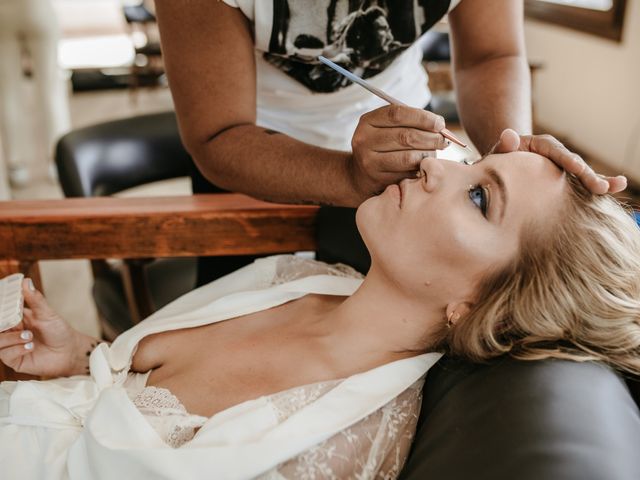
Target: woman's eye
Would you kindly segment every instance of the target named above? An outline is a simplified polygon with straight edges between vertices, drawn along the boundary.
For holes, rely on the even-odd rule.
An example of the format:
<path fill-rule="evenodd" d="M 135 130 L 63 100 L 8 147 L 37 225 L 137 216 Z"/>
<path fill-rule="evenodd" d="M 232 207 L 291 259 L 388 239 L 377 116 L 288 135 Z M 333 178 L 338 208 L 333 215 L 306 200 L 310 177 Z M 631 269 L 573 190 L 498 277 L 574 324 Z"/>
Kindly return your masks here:
<path fill-rule="evenodd" d="M 469 196 L 472 202 L 481 210 L 482 213 L 486 218 L 487 214 L 488 200 L 488 196 L 486 190 L 481 185 L 477 185 L 469 188 Z"/>

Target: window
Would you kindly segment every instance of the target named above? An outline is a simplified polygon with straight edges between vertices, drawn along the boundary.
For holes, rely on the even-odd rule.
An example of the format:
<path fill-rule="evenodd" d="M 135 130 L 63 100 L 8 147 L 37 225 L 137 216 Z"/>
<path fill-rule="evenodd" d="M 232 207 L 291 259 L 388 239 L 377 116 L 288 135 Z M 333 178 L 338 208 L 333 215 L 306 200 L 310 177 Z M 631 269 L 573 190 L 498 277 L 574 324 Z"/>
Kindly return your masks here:
<path fill-rule="evenodd" d="M 626 0 L 525 0 L 525 13 L 527 17 L 567 27 L 617 41 L 621 41 Z"/>

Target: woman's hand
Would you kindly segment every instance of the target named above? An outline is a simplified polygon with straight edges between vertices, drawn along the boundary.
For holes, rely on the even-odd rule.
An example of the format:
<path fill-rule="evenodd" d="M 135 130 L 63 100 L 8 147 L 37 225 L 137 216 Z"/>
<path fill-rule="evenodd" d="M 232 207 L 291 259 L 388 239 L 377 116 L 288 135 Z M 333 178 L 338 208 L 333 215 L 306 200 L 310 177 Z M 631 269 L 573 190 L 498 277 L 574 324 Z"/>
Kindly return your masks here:
<path fill-rule="evenodd" d="M 506 153 L 514 151 L 528 151 L 542 155 L 550 159 L 563 169 L 577 176 L 586 187 L 593 193 L 597 194 L 616 193 L 625 189 L 627 185 L 627 179 L 623 176 L 609 177 L 596 174 L 579 155 L 571 152 L 559 141 L 550 135 L 526 135 L 520 136 L 513 130 L 507 129 L 502 132 L 499 140 L 492 149 L 491 153 Z"/>
<path fill-rule="evenodd" d="M 70 327 L 48 304 L 43 295 L 34 288 L 30 279 L 24 279 L 22 287 L 22 292 L 24 299 L 23 320 L 19 325 L 7 331 L 0 333 L 0 360 L 16 372 L 49 377 L 67 376 L 88 373 L 88 352 L 98 343 L 97 339 L 81 333 Z"/>
<path fill-rule="evenodd" d="M 444 119 L 439 115 L 420 109 L 397 105 L 388 105 L 362 115 L 352 138 L 352 148 L 353 152 L 349 172 L 356 191 L 366 198 L 381 191 L 387 186 L 414 175 L 425 152 L 446 148 L 448 141 L 439 133 L 445 126 Z"/>

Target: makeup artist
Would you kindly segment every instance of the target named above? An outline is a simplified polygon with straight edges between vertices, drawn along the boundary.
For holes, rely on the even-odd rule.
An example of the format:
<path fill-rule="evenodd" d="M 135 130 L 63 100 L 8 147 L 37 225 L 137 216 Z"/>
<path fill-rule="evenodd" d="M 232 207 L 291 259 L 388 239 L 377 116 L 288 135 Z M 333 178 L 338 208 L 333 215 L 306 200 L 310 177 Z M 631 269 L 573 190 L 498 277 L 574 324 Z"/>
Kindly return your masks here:
<path fill-rule="evenodd" d="M 423 109 L 430 99 L 418 38 L 448 14 L 458 109 L 467 134 L 481 153 L 529 150 L 547 156 L 563 168 L 574 173 L 595 193 L 624 190 L 626 179 L 598 176 L 578 157 L 549 135 L 531 135 L 530 75 L 525 50 L 523 30 L 523 5 L 522 1 L 486 0 L 481 2 L 466 0 L 272 0 L 155 0 L 167 72 L 183 141 L 203 176 L 194 180 L 194 192 L 232 190 L 270 201 L 354 207 L 392 183 L 414 175 L 425 153 L 446 147 L 445 138 L 438 133 L 445 125 L 443 118 Z M 389 105 L 320 63 L 316 57 L 321 54 L 360 76 L 397 99 L 416 108 Z M 354 242 L 345 224 L 351 223 L 351 209 L 325 210 L 320 219 L 341 225 L 338 233 L 347 237 L 331 241 L 341 245 Z M 200 273 L 200 283 L 239 267 L 235 263 L 210 276 Z M 368 259 L 355 258 L 355 267 L 366 270 Z M 501 135 L 509 127 L 520 134 Z M 322 260 L 336 261 L 329 252 Z"/>

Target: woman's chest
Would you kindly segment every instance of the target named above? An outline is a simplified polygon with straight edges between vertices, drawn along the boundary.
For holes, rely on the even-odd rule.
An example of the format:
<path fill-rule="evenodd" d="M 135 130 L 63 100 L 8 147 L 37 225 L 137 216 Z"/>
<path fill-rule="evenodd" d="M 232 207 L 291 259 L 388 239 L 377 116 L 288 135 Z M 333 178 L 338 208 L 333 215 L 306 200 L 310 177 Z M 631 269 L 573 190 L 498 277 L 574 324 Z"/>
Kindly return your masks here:
<path fill-rule="evenodd" d="M 287 308 L 277 308 L 228 321 L 205 326 L 162 333 L 145 338 L 140 344 L 133 360 L 132 370 L 140 372 L 152 370 L 146 385 L 166 388 L 176 396 L 190 413 L 209 416 L 241 402 L 297 386 L 333 378 L 322 359 L 322 354 L 314 344 L 282 326 L 288 314 Z"/>

